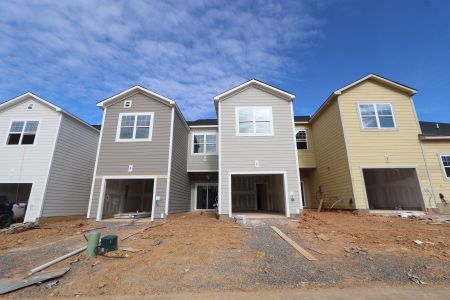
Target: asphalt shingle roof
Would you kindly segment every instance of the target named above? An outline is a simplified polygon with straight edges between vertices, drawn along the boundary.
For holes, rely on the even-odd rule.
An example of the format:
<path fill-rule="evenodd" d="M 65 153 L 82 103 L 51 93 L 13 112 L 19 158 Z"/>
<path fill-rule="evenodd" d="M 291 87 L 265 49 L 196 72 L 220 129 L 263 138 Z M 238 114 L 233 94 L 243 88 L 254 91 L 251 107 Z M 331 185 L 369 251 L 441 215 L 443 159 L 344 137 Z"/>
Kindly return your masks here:
<path fill-rule="evenodd" d="M 422 135 L 425 136 L 450 136 L 450 123 L 429 122 L 421 121 L 419 123 L 422 131 Z"/>

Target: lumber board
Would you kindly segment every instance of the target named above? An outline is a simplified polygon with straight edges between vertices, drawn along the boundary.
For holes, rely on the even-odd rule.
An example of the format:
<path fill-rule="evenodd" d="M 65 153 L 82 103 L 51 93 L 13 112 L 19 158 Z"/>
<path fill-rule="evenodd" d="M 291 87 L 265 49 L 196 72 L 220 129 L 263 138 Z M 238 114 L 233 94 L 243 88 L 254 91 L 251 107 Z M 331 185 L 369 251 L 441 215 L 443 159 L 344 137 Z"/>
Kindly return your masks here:
<path fill-rule="evenodd" d="M 288 243 L 301 254 L 307 259 L 310 261 L 317 261 L 317 258 L 310 253 L 308 251 L 301 247 L 294 241 L 281 231 L 281 230 L 274 226 L 271 226 L 272 229 L 283 239 Z"/>

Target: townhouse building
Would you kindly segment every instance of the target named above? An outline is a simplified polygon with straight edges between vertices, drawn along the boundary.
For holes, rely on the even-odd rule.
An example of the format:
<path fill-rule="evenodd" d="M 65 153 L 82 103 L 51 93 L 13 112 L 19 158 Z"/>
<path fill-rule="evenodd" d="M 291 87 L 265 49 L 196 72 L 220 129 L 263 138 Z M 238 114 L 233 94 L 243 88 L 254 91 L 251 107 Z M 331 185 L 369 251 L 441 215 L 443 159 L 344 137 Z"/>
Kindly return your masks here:
<path fill-rule="evenodd" d="M 0 104 L 0 171 L 0 203 L 13 203 L 18 205 L 16 213 L 27 222 L 31 222 L 41 218 L 47 217 L 77 215 L 85 215 L 87 211 L 89 196 L 99 134 L 99 130 L 57 106 L 31 93 L 26 93 Z M 2 221 L 6 222 L 7 215 L 2 215 Z"/>

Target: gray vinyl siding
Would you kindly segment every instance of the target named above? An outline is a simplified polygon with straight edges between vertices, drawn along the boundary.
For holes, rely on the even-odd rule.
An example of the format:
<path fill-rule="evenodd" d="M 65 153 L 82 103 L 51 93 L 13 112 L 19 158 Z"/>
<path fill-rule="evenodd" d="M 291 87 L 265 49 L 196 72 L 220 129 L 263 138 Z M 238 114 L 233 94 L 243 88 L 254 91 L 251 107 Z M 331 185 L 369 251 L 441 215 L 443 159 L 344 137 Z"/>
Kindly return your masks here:
<path fill-rule="evenodd" d="M 172 160 L 171 165 L 169 203 L 169 213 L 190 211 L 190 187 L 189 178 L 187 172 L 187 151 L 189 130 L 187 129 L 178 113 L 175 113 L 174 118 Z"/>
<path fill-rule="evenodd" d="M 85 215 L 87 211 L 90 193 L 92 176 L 93 175 L 99 132 L 77 121 L 70 117 L 63 115 L 61 122 L 47 186 L 42 214 L 42 217 L 74 215 Z"/>
<path fill-rule="evenodd" d="M 97 171 L 95 176 L 90 215 L 91 218 L 96 217 L 101 186 L 101 178 L 104 176 L 124 176 L 153 175 L 158 177 L 156 191 L 156 196 L 160 197 L 160 207 L 162 207 L 164 213 L 166 186 L 165 185 L 168 167 L 170 136 L 171 112 L 172 108 L 168 105 L 150 97 L 138 93 L 121 100 L 107 107 L 105 111 L 105 117 L 102 129 L 102 135 L 97 165 Z M 154 112 L 152 140 L 143 142 L 115 142 L 119 116 L 120 113 L 132 113 L 135 112 Z M 127 109 L 123 107 L 124 100 L 132 100 L 132 107 Z M 128 169 L 128 165 L 133 165 L 133 171 L 129 174 Z"/>
<path fill-rule="evenodd" d="M 208 133 L 213 132 L 217 133 L 217 128 L 207 128 L 203 129 L 199 128 L 195 128 L 190 130 L 188 142 L 189 143 L 187 151 L 188 153 L 187 157 L 188 165 L 187 170 L 192 171 L 218 171 L 218 155 L 193 155 L 193 133 Z"/>
<path fill-rule="evenodd" d="M 221 101 L 220 106 L 221 146 L 220 187 L 221 214 L 229 214 L 229 172 L 264 172 L 268 173 L 277 171 L 286 172 L 288 192 L 294 192 L 294 201 L 289 200 L 289 210 L 291 214 L 296 214 L 301 206 L 298 176 L 298 167 L 296 161 L 297 152 L 294 146 L 293 120 L 291 110 L 291 103 L 272 94 L 250 87 L 241 92 Z M 272 106 L 274 136 L 236 136 L 235 109 L 239 106 Z M 255 167 L 255 160 L 259 161 L 259 167 Z"/>

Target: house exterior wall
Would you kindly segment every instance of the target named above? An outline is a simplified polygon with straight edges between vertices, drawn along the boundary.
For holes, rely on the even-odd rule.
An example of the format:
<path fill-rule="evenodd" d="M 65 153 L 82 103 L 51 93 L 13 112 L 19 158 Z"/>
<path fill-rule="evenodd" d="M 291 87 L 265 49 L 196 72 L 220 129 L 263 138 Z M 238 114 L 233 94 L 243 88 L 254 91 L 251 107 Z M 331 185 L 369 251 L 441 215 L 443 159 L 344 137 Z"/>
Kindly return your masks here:
<path fill-rule="evenodd" d="M 309 125 L 296 125 L 295 128 L 297 133 L 297 130 L 304 130 L 306 131 L 307 139 L 308 149 L 297 149 L 298 160 L 300 169 L 301 168 L 316 168 L 316 164 L 315 149 L 312 134 L 311 126 Z"/>
<path fill-rule="evenodd" d="M 324 196 L 328 198 L 342 198 L 343 200 L 336 205 L 336 208 L 353 208 L 352 200 L 353 196 L 352 183 L 350 173 L 343 129 L 341 121 L 338 103 L 334 101 L 313 120 L 312 125 L 312 138 L 315 149 L 316 163 L 316 169 L 312 171 L 309 177 L 309 189 L 311 202 L 310 204 L 313 208 L 318 206 L 319 197 L 315 197 L 321 185 Z"/>
<path fill-rule="evenodd" d="M 188 151 L 187 157 L 188 165 L 187 169 L 190 171 L 213 171 L 218 172 L 218 154 L 214 155 L 199 155 L 193 153 L 193 137 L 195 133 L 215 133 L 219 134 L 217 128 L 191 128 L 189 133 L 188 144 L 187 153 Z"/>
<path fill-rule="evenodd" d="M 231 215 L 230 208 L 230 173 L 235 172 L 258 172 L 262 173 L 285 172 L 287 184 L 287 195 L 293 193 L 293 201 L 289 200 L 289 214 L 298 214 L 301 208 L 299 173 L 296 154 L 292 109 L 292 103 L 274 95 L 254 87 L 250 87 L 219 102 L 220 150 L 219 181 L 219 197 L 220 215 Z M 236 110 L 237 106 L 272 106 L 274 136 L 236 136 Z M 259 167 L 255 167 L 255 160 L 259 160 Z"/>
<path fill-rule="evenodd" d="M 190 200 L 189 196 L 190 190 L 190 184 L 187 169 L 187 153 L 189 129 L 186 127 L 182 118 L 178 113 L 175 113 L 175 109 L 173 107 L 174 114 L 173 131 L 172 156 L 170 178 L 170 187 L 168 213 L 172 213 L 190 211 Z"/>
<path fill-rule="evenodd" d="M 154 217 L 158 218 L 165 213 L 165 205 L 167 182 L 170 139 L 170 135 L 172 108 L 168 105 L 141 93 L 137 93 L 112 104 L 105 109 L 104 114 L 104 121 L 102 127 L 101 142 L 97 162 L 97 167 L 90 200 L 91 206 L 88 217 L 94 219 L 97 215 L 103 176 L 132 176 L 136 178 L 140 176 L 154 176 L 157 178 L 156 191 L 156 195 L 160 200 L 154 207 Z M 120 113 L 132 113 L 134 112 L 154 112 L 154 116 L 152 137 L 152 141 L 136 142 L 115 142 L 119 116 Z M 132 104 L 131 108 L 124 108 L 124 100 L 132 100 Z M 128 166 L 133 164 L 133 172 L 128 172 Z"/>
<path fill-rule="evenodd" d="M 422 141 L 422 148 L 423 148 L 429 173 L 431 178 L 432 186 L 435 196 L 434 201 L 438 203 L 443 203 L 439 196 L 440 193 L 444 195 L 446 201 L 450 203 L 450 179 L 447 178 L 443 169 L 441 160 L 440 155 L 450 155 L 450 141 L 446 140 L 429 140 L 425 141 Z M 425 198 L 428 199 L 429 197 Z"/>
<path fill-rule="evenodd" d="M 427 172 L 418 136 L 420 132 L 418 122 L 415 116 L 414 106 L 410 97 L 404 93 L 372 80 L 367 80 L 343 92 L 338 98 L 339 107 L 343 123 L 354 189 L 355 204 L 357 209 L 368 209 L 363 177 L 361 167 L 383 167 L 387 168 L 400 167 L 412 167 L 417 169 L 426 208 L 434 205 L 425 200 L 431 196 L 425 190 L 431 191 L 430 183 L 427 177 Z M 363 130 L 360 121 L 358 107 L 358 103 L 391 103 L 397 128 L 393 130 Z"/>
<path fill-rule="evenodd" d="M 31 97 L 30 97 L 9 108 L 0 112 L 0 182 L 5 183 L 33 183 L 28 206 L 25 218 L 26 223 L 34 221 L 41 216 L 42 208 L 50 166 L 52 155 L 58 132 L 61 117 L 61 113 L 57 112 Z M 8 134 L 12 120 L 34 120 L 39 121 L 39 124 L 34 144 L 32 145 L 6 145 Z M 35 104 L 33 110 L 28 110 L 27 106 L 31 103 Z"/>
<path fill-rule="evenodd" d="M 46 191 L 44 204 L 41 217 L 76 215 L 85 215 L 87 211 L 88 206 L 93 172 L 99 135 L 98 131 L 67 116 L 63 115 L 61 122 L 52 163 Z"/>

